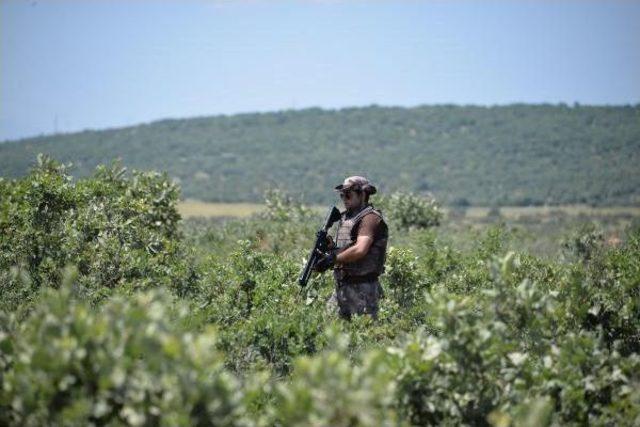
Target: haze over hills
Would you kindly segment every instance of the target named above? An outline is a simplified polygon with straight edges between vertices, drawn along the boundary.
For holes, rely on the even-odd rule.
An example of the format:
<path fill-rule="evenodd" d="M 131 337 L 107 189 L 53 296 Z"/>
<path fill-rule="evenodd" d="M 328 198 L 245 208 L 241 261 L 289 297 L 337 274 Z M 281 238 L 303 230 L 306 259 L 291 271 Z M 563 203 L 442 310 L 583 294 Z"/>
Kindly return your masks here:
<path fill-rule="evenodd" d="M 167 120 L 125 128 L 30 138 L 0 144 L 0 176 L 15 177 L 25 174 L 40 151 L 61 161 L 73 163 L 75 176 L 89 175 L 96 166 L 119 158 L 129 168 L 165 170 L 181 184 L 184 197 L 213 201 L 260 201 L 266 188 L 278 187 L 309 202 L 322 203 L 336 200 L 332 188 L 347 175 L 361 174 L 372 178 L 382 192 L 400 190 L 433 194 L 446 204 L 497 205 L 525 205 L 586 203 L 596 205 L 640 205 L 640 105 L 628 106 L 515 105 L 490 107 L 442 105 L 405 108 L 375 106 L 334 110 L 315 109 Z"/>

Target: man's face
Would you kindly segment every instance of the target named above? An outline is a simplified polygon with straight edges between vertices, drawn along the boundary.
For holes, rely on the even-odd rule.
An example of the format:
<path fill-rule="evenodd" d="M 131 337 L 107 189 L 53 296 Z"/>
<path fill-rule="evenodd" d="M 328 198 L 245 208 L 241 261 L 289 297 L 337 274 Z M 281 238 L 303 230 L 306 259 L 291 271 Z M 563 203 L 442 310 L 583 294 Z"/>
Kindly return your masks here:
<path fill-rule="evenodd" d="M 362 206 L 364 201 L 364 193 L 360 191 L 356 191 L 348 189 L 349 190 L 344 190 L 339 193 L 346 210 L 352 210 L 358 208 Z"/>

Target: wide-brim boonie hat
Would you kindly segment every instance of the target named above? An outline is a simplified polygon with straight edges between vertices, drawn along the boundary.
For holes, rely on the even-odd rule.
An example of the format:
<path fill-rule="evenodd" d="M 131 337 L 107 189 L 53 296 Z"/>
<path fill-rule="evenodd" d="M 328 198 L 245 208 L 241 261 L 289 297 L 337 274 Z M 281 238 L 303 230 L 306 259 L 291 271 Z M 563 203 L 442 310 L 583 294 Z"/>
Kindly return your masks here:
<path fill-rule="evenodd" d="M 368 194 L 375 194 L 377 191 L 376 187 L 369 182 L 369 180 L 364 177 L 360 176 L 352 176 L 345 179 L 342 184 L 335 187 L 335 191 L 356 190 L 361 190 Z"/>

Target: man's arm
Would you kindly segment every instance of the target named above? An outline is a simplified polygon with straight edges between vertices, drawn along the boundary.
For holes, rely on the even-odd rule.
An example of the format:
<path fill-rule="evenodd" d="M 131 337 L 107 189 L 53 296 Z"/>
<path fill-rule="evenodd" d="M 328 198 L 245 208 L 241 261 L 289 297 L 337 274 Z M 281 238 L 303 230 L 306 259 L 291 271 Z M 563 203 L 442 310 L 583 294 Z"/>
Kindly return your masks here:
<path fill-rule="evenodd" d="M 337 254 L 333 250 L 330 254 L 319 261 L 318 267 L 317 271 L 323 271 L 337 263 L 342 264 L 352 263 L 361 259 L 367 254 L 370 249 L 380 225 L 381 219 L 375 215 L 366 215 L 362 220 L 355 243 Z M 332 241 L 328 243 L 331 250 L 334 245 Z"/>
<path fill-rule="evenodd" d="M 377 215 L 370 214 L 362 218 L 359 228 L 355 244 L 347 248 L 336 256 L 336 263 L 350 263 L 358 261 L 366 255 L 374 241 L 374 239 L 378 232 L 381 221 Z"/>
<path fill-rule="evenodd" d="M 355 244 L 347 248 L 343 251 L 338 254 L 336 258 L 336 263 L 349 263 L 357 261 L 365 256 L 369 250 L 373 242 L 373 236 L 365 235 L 358 236 Z"/>

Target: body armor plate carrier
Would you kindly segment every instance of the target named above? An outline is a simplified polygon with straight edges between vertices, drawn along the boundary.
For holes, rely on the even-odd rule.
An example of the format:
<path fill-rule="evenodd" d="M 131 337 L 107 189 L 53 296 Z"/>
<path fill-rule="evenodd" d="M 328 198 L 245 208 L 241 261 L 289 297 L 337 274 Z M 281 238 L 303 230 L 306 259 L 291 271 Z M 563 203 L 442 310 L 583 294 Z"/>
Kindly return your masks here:
<path fill-rule="evenodd" d="M 338 264 L 334 272 L 337 280 L 345 280 L 349 278 L 360 277 L 368 277 L 375 278 L 384 272 L 384 265 L 385 261 L 388 236 L 388 229 L 381 212 L 368 205 L 352 217 L 348 217 L 346 212 L 343 213 L 338 225 L 335 242 L 338 249 L 342 250 L 356 243 L 358 230 L 361 220 L 367 215 L 377 215 L 381 220 L 381 224 L 382 229 L 374 236 L 374 241 L 366 255 L 358 261 L 346 264 Z"/>

